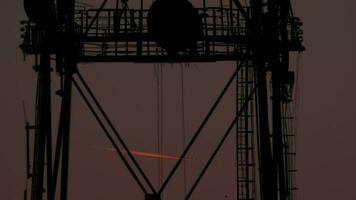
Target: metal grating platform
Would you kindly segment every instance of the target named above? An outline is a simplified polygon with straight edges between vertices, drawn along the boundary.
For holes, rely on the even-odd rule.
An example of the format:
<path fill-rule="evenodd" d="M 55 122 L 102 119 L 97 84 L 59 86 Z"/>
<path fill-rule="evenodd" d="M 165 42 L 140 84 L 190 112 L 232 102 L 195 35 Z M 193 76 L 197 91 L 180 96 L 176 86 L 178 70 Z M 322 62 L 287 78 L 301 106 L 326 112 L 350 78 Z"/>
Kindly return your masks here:
<path fill-rule="evenodd" d="M 203 35 L 197 42 L 196 48 L 178 52 L 178 55 L 170 56 L 165 49 L 161 48 L 153 41 L 148 32 L 147 27 L 147 18 L 148 10 L 128 9 L 103 9 L 99 13 L 97 9 L 88 9 L 76 11 L 76 41 L 78 49 L 76 57 L 79 62 L 204 62 L 251 59 L 251 55 L 248 50 L 250 41 L 248 36 L 247 21 L 238 9 L 215 7 L 197 9 L 202 21 L 203 27 Z M 32 54 L 36 54 L 40 53 L 45 49 L 43 39 L 44 34 L 36 28 L 32 22 L 23 22 L 25 26 L 24 42 L 21 46 L 25 53 Z M 53 40 L 59 43 L 51 45 L 60 45 L 63 37 L 61 33 L 60 27 L 58 27 L 59 31 L 53 37 L 57 37 Z M 298 36 L 291 30 L 289 35 L 291 44 L 295 43 Z M 249 12 L 249 7 L 245 9 Z M 299 47 L 290 47 L 296 49 Z"/>
<path fill-rule="evenodd" d="M 79 48 L 78 56 L 79 62 L 118 62 L 122 61 L 145 62 L 162 62 L 167 61 L 196 62 L 226 60 L 235 60 L 239 58 L 248 56 L 247 51 L 247 36 L 246 21 L 237 9 L 217 8 L 208 8 L 206 9 L 197 9 L 202 18 L 203 26 L 203 37 L 197 43 L 196 49 L 192 49 L 180 52 L 173 57 L 168 55 L 167 51 L 157 45 L 148 34 L 146 21 L 148 10 L 122 9 L 117 10 L 113 9 L 105 9 L 101 11 L 95 20 L 98 10 L 94 9 L 76 11 L 76 38 Z M 40 52 L 43 47 L 41 38 L 44 37 L 31 22 L 27 22 L 25 38 L 22 47 L 26 53 L 32 54 Z M 91 19 L 95 19 L 92 24 Z"/>

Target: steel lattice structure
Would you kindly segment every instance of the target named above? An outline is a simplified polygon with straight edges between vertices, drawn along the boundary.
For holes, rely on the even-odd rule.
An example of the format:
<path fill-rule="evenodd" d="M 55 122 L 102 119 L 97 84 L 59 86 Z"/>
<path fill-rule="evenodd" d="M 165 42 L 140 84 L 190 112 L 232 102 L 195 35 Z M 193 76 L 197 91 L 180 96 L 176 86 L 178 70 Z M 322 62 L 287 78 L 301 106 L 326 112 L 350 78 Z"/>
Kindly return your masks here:
<path fill-rule="evenodd" d="M 23 22 L 23 42 L 20 47 L 27 54 L 32 55 L 36 58 L 34 69 L 38 76 L 36 103 L 36 123 L 32 126 L 26 124 L 27 138 L 34 132 L 33 144 L 27 143 L 27 149 L 33 147 L 33 155 L 27 155 L 27 176 L 31 182 L 30 191 L 25 190 L 25 197 L 34 200 L 42 200 L 67 199 L 68 181 L 68 166 L 72 87 L 76 88 L 121 158 L 123 162 L 148 200 L 159 200 L 163 191 L 211 116 L 212 116 L 229 87 L 236 82 L 236 116 L 232 120 L 223 137 L 185 198 L 189 199 L 219 150 L 235 126 L 236 132 L 236 148 L 237 200 L 294 200 L 295 185 L 294 180 L 295 171 L 294 164 L 295 148 L 294 133 L 291 126 L 293 119 L 291 112 L 293 95 L 294 74 L 290 69 L 290 52 L 303 52 L 301 23 L 299 18 L 294 17 L 290 0 L 252 0 L 248 3 L 243 3 L 238 0 L 221 0 L 214 6 L 209 6 L 205 0 L 201 1 L 201 7 L 195 8 L 193 12 L 199 16 L 199 33 L 191 46 L 173 51 L 169 47 L 173 46 L 168 38 L 166 47 L 155 38 L 148 22 L 151 9 L 145 7 L 143 1 L 136 8 L 132 8 L 124 1 L 112 8 L 104 8 L 107 0 L 98 9 L 77 8 L 75 0 L 58 1 L 34 0 L 25 0 L 25 10 L 30 19 Z M 236 69 L 228 81 L 174 167 L 160 188 L 155 188 L 140 167 L 124 141 L 118 133 L 83 77 L 77 68 L 78 63 L 111 62 L 157 63 L 194 62 L 216 62 L 219 61 L 236 61 Z M 50 76 L 52 64 L 51 59 L 55 59 L 55 68 L 62 79 L 61 88 L 57 93 L 62 98 L 55 147 L 52 147 L 51 92 Z M 123 147 L 128 154 L 128 158 L 122 155 L 119 146 Z M 183 29 L 187 22 L 182 22 Z M 267 88 L 271 81 L 271 89 Z"/>

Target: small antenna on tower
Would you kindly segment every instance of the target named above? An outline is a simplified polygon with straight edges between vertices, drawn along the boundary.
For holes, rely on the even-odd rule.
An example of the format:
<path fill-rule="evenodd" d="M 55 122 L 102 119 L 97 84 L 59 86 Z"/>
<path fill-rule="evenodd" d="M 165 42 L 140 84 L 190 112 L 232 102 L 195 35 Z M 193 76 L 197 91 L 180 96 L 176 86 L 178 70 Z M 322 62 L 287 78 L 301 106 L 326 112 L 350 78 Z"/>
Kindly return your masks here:
<path fill-rule="evenodd" d="M 25 103 L 23 99 L 22 103 L 24 118 L 25 123 L 26 139 L 26 171 L 27 179 L 31 177 L 30 170 L 31 169 L 30 162 L 30 154 L 29 135 L 30 129 L 33 129 L 34 127 L 29 125 L 29 123 L 27 119 Z"/>

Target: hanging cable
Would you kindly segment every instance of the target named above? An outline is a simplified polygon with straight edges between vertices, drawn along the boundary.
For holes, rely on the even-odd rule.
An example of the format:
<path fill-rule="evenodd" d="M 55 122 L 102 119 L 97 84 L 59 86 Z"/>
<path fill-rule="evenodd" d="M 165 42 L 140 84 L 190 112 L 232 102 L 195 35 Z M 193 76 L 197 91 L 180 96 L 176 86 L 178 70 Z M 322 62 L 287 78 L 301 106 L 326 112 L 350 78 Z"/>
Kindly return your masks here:
<path fill-rule="evenodd" d="M 154 65 L 153 67 L 156 80 L 156 103 L 157 101 L 156 108 L 156 122 L 157 140 L 157 150 L 158 154 L 161 154 L 161 130 L 160 126 L 161 122 L 161 111 L 160 113 L 161 108 L 160 104 L 161 100 L 160 96 L 161 92 L 160 88 L 160 74 L 159 69 L 161 68 L 157 65 Z M 161 159 L 158 159 L 157 162 L 157 179 L 158 187 L 160 187 L 162 183 L 161 166 Z"/>
<path fill-rule="evenodd" d="M 299 52 L 297 55 L 296 61 L 295 78 L 295 82 L 294 95 L 293 93 L 294 99 L 294 108 L 298 108 L 299 107 L 300 95 L 299 74 L 300 76 L 300 63 L 302 55 L 303 54 Z M 296 135 L 298 131 L 297 129 L 298 127 L 299 113 L 296 111 L 299 109 L 295 109 L 294 111 L 295 119 L 295 123 L 294 128 L 295 126 L 294 133 Z"/>
<path fill-rule="evenodd" d="M 181 69 L 181 77 L 180 75 L 181 81 L 180 79 L 181 85 L 181 107 L 182 125 L 182 149 L 184 152 L 184 150 L 186 146 L 186 131 L 185 112 L 185 97 L 184 92 L 185 94 L 184 87 L 184 69 L 182 64 Z M 187 179 L 187 175 L 186 162 L 187 161 L 183 160 L 183 180 L 184 192 L 184 196 L 186 196 L 187 192 L 187 183 L 186 185 Z"/>
<path fill-rule="evenodd" d="M 163 127 L 164 129 L 163 122 L 163 77 L 163 65 L 160 65 L 160 101 L 160 145 L 160 154 L 163 154 L 164 151 L 163 146 L 163 139 L 164 141 L 163 134 Z M 160 159 L 160 179 L 161 185 L 162 185 L 164 173 L 164 164 L 163 159 Z M 163 193 L 161 196 L 161 199 L 163 199 Z"/>

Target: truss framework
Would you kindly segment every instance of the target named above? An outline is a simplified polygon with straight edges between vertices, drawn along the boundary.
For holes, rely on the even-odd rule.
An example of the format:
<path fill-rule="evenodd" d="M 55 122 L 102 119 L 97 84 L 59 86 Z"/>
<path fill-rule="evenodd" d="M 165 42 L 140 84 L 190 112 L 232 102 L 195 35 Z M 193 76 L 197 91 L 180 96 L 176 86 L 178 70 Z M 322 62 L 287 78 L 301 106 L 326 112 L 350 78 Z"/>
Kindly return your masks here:
<path fill-rule="evenodd" d="M 236 114 L 217 146 L 186 196 L 186 200 L 190 198 L 233 128 L 236 126 L 236 151 L 237 199 L 242 200 L 260 199 L 265 200 L 286 200 L 293 199 L 294 183 L 293 178 L 295 171 L 293 167 L 295 150 L 294 145 L 294 136 L 290 128 L 292 118 L 288 113 L 288 106 L 291 99 L 287 94 L 294 82 L 292 73 L 288 71 L 290 51 L 303 51 L 301 25 L 290 11 L 290 4 L 271 0 L 266 3 L 259 0 L 254 0 L 252 6 L 244 7 L 236 0 L 228 1 L 228 6 L 221 3 L 220 7 L 205 7 L 196 9 L 202 18 L 203 28 L 203 35 L 197 42 L 196 48 L 178 52 L 178 55 L 169 55 L 167 51 L 156 44 L 148 33 L 146 21 L 148 10 L 127 8 L 103 9 L 107 1 L 105 0 L 99 9 L 74 10 L 74 0 L 64 12 L 65 17 L 63 23 L 59 23 L 53 28 L 44 28 L 30 20 L 23 22 L 25 32 L 21 48 L 26 54 L 35 55 L 36 61 L 34 68 L 38 74 L 38 80 L 36 108 L 36 125 L 26 127 L 27 132 L 33 129 L 35 133 L 32 167 L 28 155 L 27 174 L 31 182 L 31 200 L 43 200 L 43 186 L 46 182 L 46 199 L 53 200 L 58 197 L 56 191 L 59 187 L 59 199 L 67 200 L 68 180 L 71 98 L 73 85 L 77 89 L 125 165 L 148 200 L 159 200 L 162 193 L 191 147 L 197 139 L 227 90 L 236 79 Z M 237 61 L 236 71 L 232 75 L 165 181 L 159 189 L 154 188 L 152 184 L 134 158 L 129 149 L 99 103 L 77 68 L 77 63 L 99 62 L 215 62 L 218 61 Z M 59 125 L 54 154 L 52 159 L 52 147 L 50 83 L 51 57 L 56 59 L 56 70 L 62 78 L 61 90 L 56 93 L 62 97 Z M 271 72 L 271 100 L 269 100 L 268 81 L 266 74 Z M 118 144 L 124 147 L 130 158 L 125 158 L 119 150 Z M 47 181 L 44 181 L 45 169 Z"/>

